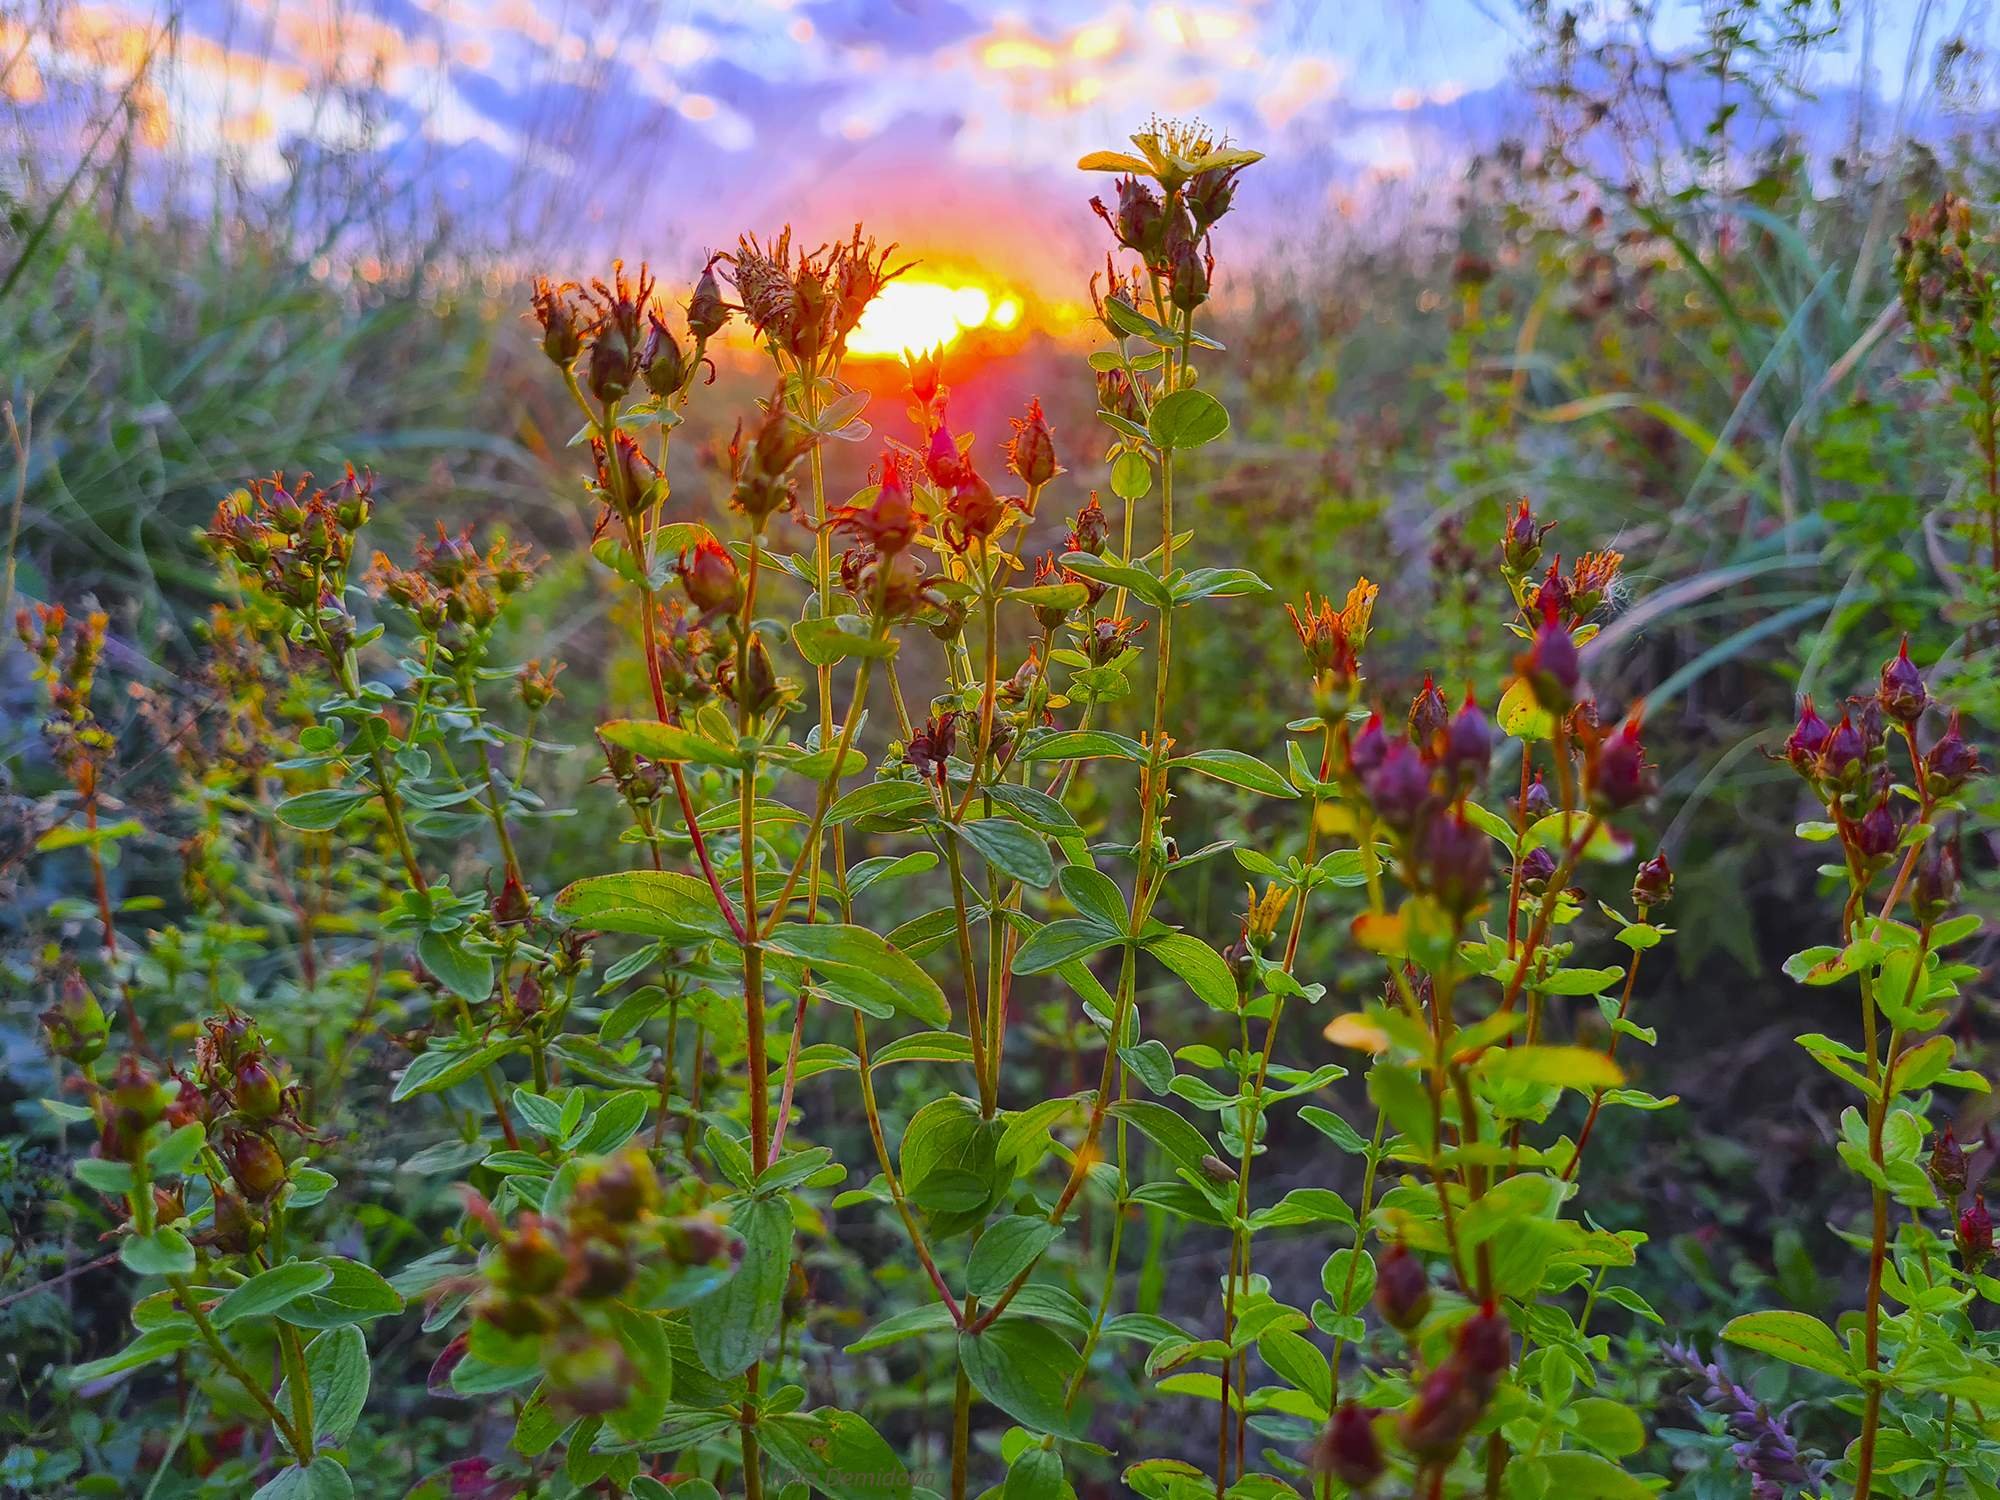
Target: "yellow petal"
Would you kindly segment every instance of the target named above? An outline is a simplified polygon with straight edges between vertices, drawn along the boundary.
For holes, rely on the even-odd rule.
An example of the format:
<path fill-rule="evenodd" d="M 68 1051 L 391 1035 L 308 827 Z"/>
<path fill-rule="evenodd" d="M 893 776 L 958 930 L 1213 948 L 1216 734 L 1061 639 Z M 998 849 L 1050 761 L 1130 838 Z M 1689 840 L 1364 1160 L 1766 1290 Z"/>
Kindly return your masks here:
<path fill-rule="evenodd" d="M 1096 151 L 1083 156 L 1077 164 L 1079 170 L 1117 172 L 1150 173 L 1152 168 L 1148 162 L 1131 154 L 1112 151 Z"/>

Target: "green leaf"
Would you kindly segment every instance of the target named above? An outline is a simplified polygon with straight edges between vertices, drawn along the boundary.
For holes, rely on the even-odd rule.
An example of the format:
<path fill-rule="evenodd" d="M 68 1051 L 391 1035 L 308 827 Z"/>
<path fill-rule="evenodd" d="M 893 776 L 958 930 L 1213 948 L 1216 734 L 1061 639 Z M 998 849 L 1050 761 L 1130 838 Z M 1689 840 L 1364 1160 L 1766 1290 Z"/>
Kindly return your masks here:
<path fill-rule="evenodd" d="M 813 968 L 817 982 L 834 999 L 880 1017 L 899 1012 L 933 1028 L 948 1028 L 952 1011 L 938 983 L 916 961 L 871 930 L 857 925 L 785 923 L 773 930 L 764 940 L 766 948 L 795 957 Z"/>
<path fill-rule="evenodd" d="M 1085 918 L 1092 920 L 1116 933 L 1123 934 L 1128 924 L 1128 912 L 1123 894 L 1112 879 L 1087 864 L 1073 863 L 1064 866 L 1058 875 L 1058 884 L 1063 894 Z"/>
<path fill-rule="evenodd" d="M 184 1275 L 193 1271 L 195 1264 L 194 1250 L 187 1238 L 177 1230 L 165 1226 L 154 1229 L 150 1234 L 128 1237 L 122 1245 L 120 1257 L 126 1268 L 140 1275 Z"/>
<path fill-rule="evenodd" d="M 1579 1440 L 1613 1459 L 1622 1458 L 1639 1451 L 1645 1444 L 1645 1425 L 1636 1412 L 1621 1402 L 1599 1397 L 1586 1397 L 1570 1402 L 1568 1410 L 1574 1421 L 1572 1430 Z"/>
<path fill-rule="evenodd" d="M 338 827 L 348 815 L 375 795 L 370 789 L 323 789 L 300 794 L 278 803 L 275 809 L 277 818 L 288 826 L 301 831 L 324 832 Z"/>
<path fill-rule="evenodd" d="M 278 1265 L 258 1274 L 229 1293 L 209 1315 L 214 1326 L 224 1330 L 241 1319 L 268 1316 L 308 1293 L 319 1290 L 331 1281 L 333 1273 L 329 1267 L 312 1260 Z"/>
<path fill-rule="evenodd" d="M 1066 1405 L 1067 1385 L 1080 1360 L 1075 1350 L 1053 1329 L 1029 1319 L 1004 1315 L 981 1333 L 961 1332 L 958 1342 L 959 1358 L 969 1380 L 982 1398 L 1033 1431 L 1080 1439 L 1086 1434 Z"/>
<path fill-rule="evenodd" d="M 1014 974 L 1029 975 L 1048 972 L 1117 944 L 1122 940 L 1119 933 L 1108 930 L 1091 919 L 1067 918 L 1051 922 L 1035 930 L 1016 951 L 1011 967 Z"/>
<path fill-rule="evenodd" d="M 1740 1315 L 1725 1325 L 1720 1334 L 1724 1340 L 1773 1356 L 1788 1363 L 1856 1383 L 1856 1373 L 1846 1349 L 1825 1323 L 1805 1313 L 1786 1310 L 1771 1310 Z"/>
<path fill-rule="evenodd" d="M 524 1044 L 520 1039 L 508 1037 L 478 1047 L 436 1046 L 419 1055 L 404 1072 L 391 1094 L 391 1102 L 398 1102 L 417 1095 L 435 1092 L 448 1088 L 478 1073 L 498 1059 L 520 1049 Z"/>
<path fill-rule="evenodd" d="M 403 1311 L 404 1297 L 371 1266 L 344 1257 L 326 1256 L 321 1261 L 331 1275 L 327 1284 L 282 1308 L 281 1320 L 302 1328 L 325 1329 L 366 1322 Z"/>
<path fill-rule="evenodd" d="M 1147 760 L 1147 753 L 1137 742 L 1123 736 L 1101 730 L 1074 730 L 1057 732 L 1036 740 L 1021 752 L 1020 759 L 1028 760 L 1116 758 L 1138 763 Z"/>
<path fill-rule="evenodd" d="M 148 1171 L 153 1177 L 178 1176 L 194 1161 L 206 1142 L 206 1129 L 199 1121 L 193 1121 L 181 1126 L 151 1148 L 147 1155 Z"/>
<path fill-rule="evenodd" d="M 928 1031 L 897 1039 L 876 1051 L 871 1058 L 871 1067 L 880 1067 L 893 1063 L 911 1061 L 937 1061 L 955 1063 L 970 1063 L 974 1057 L 970 1038 L 953 1032 Z"/>
<path fill-rule="evenodd" d="M 849 657 L 884 659 L 893 657 L 899 649 L 899 640 L 886 636 L 878 637 L 845 629 L 832 616 L 800 620 L 792 629 L 793 641 L 801 656 L 812 666 L 830 666 Z"/>
<path fill-rule="evenodd" d="M 618 719 L 599 724 L 598 734 L 610 743 L 659 763 L 694 763 L 739 768 L 745 763 L 737 745 L 720 743 L 686 728 L 656 720 Z"/>
<path fill-rule="evenodd" d="M 697 1354 L 710 1374 L 726 1379 L 740 1374 L 761 1357 L 778 1330 L 791 1266 L 794 1225 L 790 1209 L 783 1200 L 754 1198 L 738 1207 L 730 1223 L 744 1238 L 744 1255 L 729 1279 L 690 1309 L 690 1322 Z"/>
<path fill-rule="evenodd" d="M 1585 1090 L 1613 1088 L 1623 1084 L 1625 1076 L 1614 1060 L 1603 1053 L 1586 1047 L 1550 1045 L 1524 1045 L 1511 1048 L 1488 1048 L 1474 1065 L 1474 1074 L 1485 1079 L 1526 1082 Z"/>
<path fill-rule="evenodd" d="M 628 1142 L 644 1122 L 653 1104 L 653 1096 L 645 1091 L 627 1090 L 615 1094 L 592 1115 L 582 1134 L 570 1149 L 578 1156 L 604 1155 L 617 1150 Z"/>
<path fill-rule="evenodd" d="M 1112 1103 L 1105 1112 L 1112 1117 L 1126 1121 L 1162 1148 L 1176 1164 L 1197 1175 L 1201 1174 L 1203 1159 L 1212 1154 L 1209 1143 L 1193 1125 L 1166 1105 L 1146 1100 L 1125 1100 Z"/>
<path fill-rule="evenodd" d="M 1154 404 L 1147 425 L 1153 442 L 1163 450 L 1183 449 L 1201 446 L 1222 436 L 1230 426 L 1229 413 L 1215 397 L 1200 389 L 1185 389 L 1170 393 Z"/>
<path fill-rule="evenodd" d="M 846 1346 L 847 1354 L 860 1354 L 886 1347 L 913 1337 L 951 1330 L 954 1325 L 949 1308 L 939 1300 L 892 1315 L 878 1323 L 866 1333 Z"/>
<path fill-rule="evenodd" d="M 1209 749 L 1175 757 L 1169 765 L 1193 770 L 1203 775 L 1271 797 L 1296 798 L 1299 792 L 1277 771 L 1258 758 L 1241 751 L 1226 749 Z"/>
<path fill-rule="evenodd" d="M 1065 1483 L 1063 1463 L 1059 1453 L 1052 1449 L 1030 1446 L 1019 1455 L 1010 1467 L 999 1500 L 1062 1500 L 1068 1489 Z"/>
<path fill-rule="evenodd" d="M 96 1191 L 109 1194 L 125 1194 L 135 1186 L 136 1180 L 130 1163 L 93 1157 L 81 1157 L 72 1164 L 72 1171 L 77 1180 Z"/>
<path fill-rule="evenodd" d="M 565 888 L 556 898 L 556 910 L 578 926 L 687 942 L 702 938 L 727 938 L 732 935 L 708 885 L 701 878 L 670 871 L 636 870 L 582 879 Z"/>
<path fill-rule="evenodd" d="M 1552 1500 L 1623 1500 L 1653 1500 L 1654 1490 L 1616 1465 L 1595 1454 L 1578 1451 L 1564 1451 L 1543 1455 L 1529 1462 L 1527 1467 L 1540 1470 L 1543 1486 L 1538 1492 Z"/>
<path fill-rule="evenodd" d="M 1064 1228 L 1042 1216 L 1010 1215 L 987 1226 L 968 1258 L 964 1289 L 974 1296 L 991 1296 L 1003 1290 L 1061 1236 Z"/>
<path fill-rule="evenodd" d="M 1055 865 L 1045 840 L 1018 822 L 1004 818 L 983 818 L 955 825 L 957 832 L 994 867 L 1010 878 L 1037 889 L 1047 888 L 1055 880 Z"/>
<path fill-rule="evenodd" d="M 1126 500 L 1139 500 L 1151 491 L 1153 481 L 1153 468 L 1143 453 L 1124 447 L 1113 461 L 1110 478 L 1113 493 Z"/>
<path fill-rule="evenodd" d="M 912 1493 L 911 1477 L 889 1444 L 857 1413 L 827 1407 L 810 1412 L 784 1413 L 763 1418 L 758 1431 L 772 1455 L 795 1470 L 814 1492 L 823 1493 L 837 1500 L 906 1500 Z"/>
<path fill-rule="evenodd" d="M 454 993 L 473 1003 L 484 1002 L 492 992 L 496 968 L 491 957 L 469 952 L 458 937 L 427 930 L 418 939 L 417 954 L 426 969 Z"/>
<path fill-rule="evenodd" d="M 1312 1399 L 1322 1412 L 1330 1407 L 1332 1388 L 1332 1372 L 1326 1357 L 1309 1340 L 1290 1328 L 1272 1326 L 1257 1338 L 1257 1350 L 1273 1371 Z"/>
<path fill-rule="evenodd" d="M 1145 938 L 1143 945 L 1146 951 L 1182 978 L 1200 999 L 1215 1009 L 1233 1013 L 1239 1004 L 1236 979 L 1220 956 L 1208 945 L 1190 934 L 1167 931 Z"/>
<path fill-rule="evenodd" d="M 118 1352 L 100 1359 L 71 1367 L 63 1373 L 65 1381 L 73 1388 L 131 1370 L 177 1353 L 198 1341 L 199 1335 L 192 1321 L 183 1314 L 176 1314 L 178 1321 L 147 1330 Z"/>
<path fill-rule="evenodd" d="M 364 1407 L 370 1386 L 370 1366 L 364 1337 L 359 1327 L 345 1326 L 321 1332 L 306 1349 L 305 1360 L 309 1388 L 314 1398 L 314 1440 L 336 1446 L 343 1444 Z"/>

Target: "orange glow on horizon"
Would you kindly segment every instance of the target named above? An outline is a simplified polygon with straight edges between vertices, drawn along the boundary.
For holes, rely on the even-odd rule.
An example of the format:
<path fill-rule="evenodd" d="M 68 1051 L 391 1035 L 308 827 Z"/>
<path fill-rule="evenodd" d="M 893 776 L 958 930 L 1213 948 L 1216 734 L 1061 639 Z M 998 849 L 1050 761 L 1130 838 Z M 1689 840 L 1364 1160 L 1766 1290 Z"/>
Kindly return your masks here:
<path fill-rule="evenodd" d="M 1011 330 L 1021 322 L 1025 310 L 1021 297 L 1009 291 L 978 285 L 919 280 L 900 280 L 889 283 L 868 307 L 847 341 L 847 353 L 862 358 L 900 358 L 907 351 L 925 351 L 954 344 L 965 332 L 975 329 Z"/>

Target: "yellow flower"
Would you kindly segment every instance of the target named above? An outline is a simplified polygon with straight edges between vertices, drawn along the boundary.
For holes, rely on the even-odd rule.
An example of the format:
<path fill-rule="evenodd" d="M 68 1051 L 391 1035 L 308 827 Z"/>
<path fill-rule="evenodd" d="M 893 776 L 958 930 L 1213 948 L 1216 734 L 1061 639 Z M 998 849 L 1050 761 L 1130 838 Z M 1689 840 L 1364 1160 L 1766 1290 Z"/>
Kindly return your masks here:
<path fill-rule="evenodd" d="M 1225 138 L 1217 139 L 1203 122 L 1156 118 L 1144 130 L 1130 137 L 1139 154 L 1115 151 L 1096 151 L 1080 159 L 1078 169 L 1147 175 L 1155 179 L 1170 192 L 1197 174 L 1209 170 L 1243 167 L 1261 160 L 1263 153 L 1231 146 Z"/>

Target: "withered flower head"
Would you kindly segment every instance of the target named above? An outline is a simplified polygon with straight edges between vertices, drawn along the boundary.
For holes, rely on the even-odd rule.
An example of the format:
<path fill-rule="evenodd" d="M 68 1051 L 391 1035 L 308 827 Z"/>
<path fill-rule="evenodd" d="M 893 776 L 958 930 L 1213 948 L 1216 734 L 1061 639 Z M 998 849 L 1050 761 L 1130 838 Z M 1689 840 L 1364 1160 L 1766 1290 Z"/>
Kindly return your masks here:
<path fill-rule="evenodd" d="M 600 402 L 609 403 L 625 396 L 638 382 L 646 343 L 647 323 L 655 285 L 649 269 L 642 264 L 635 279 L 627 279 L 623 261 L 614 261 L 612 283 L 594 280 L 583 294 L 592 309 L 593 321 L 586 333 L 587 356 L 583 383 Z"/>
<path fill-rule="evenodd" d="M 1051 433 L 1038 397 L 1031 400 L 1026 417 L 1012 419 L 1013 435 L 1007 445 L 1008 467 L 1032 492 L 1064 471 L 1057 462 Z"/>
<path fill-rule="evenodd" d="M 888 556 L 901 552 L 915 540 L 922 526 L 914 508 L 902 457 L 892 450 L 884 452 L 879 462 L 879 478 L 874 499 L 866 506 L 851 504 L 836 509 L 830 521 L 836 531 L 850 533 L 876 551 Z"/>
<path fill-rule="evenodd" d="M 534 281 L 532 295 L 532 313 L 542 329 L 541 347 L 550 360 L 565 369 L 573 364 L 581 350 L 586 326 L 576 299 L 577 285 L 568 282 L 556 283 L 545 277 L 537 276 Z"/>
<path fill-rule="evenodd" d="M 958 710 L 950 710 L 932 717 L 911 738 L 905 748 L 904 757 L 923 779 L 943 782 L 949 758 L 955 745 Z"/>
<path fill-rule="evenodd" d="M 1316 674 L 1328 674 L 1350 684 L 1359 672 L 1359 654 L 1365 644 L 1378 587 L 1363 577 L 1351 588 L 1341 608 L 1336 611 L 1327 597 L 1316 601 L 1309 591 L 1305 597 L 1303 611 L 1290 605 L 1286 606 L 1307 660 Z"/>
<path fill-rule="evenodd" d="M 1578 624 L 1584 622 L 1603 605 L 1615 589 L 1623 561 L 1622 554 L 1614 550 L 1606 549 L 1582 554 L 1573 565 L 1569 586 L 1570 595 L 1569 604 L 1572 617 Z"/>

